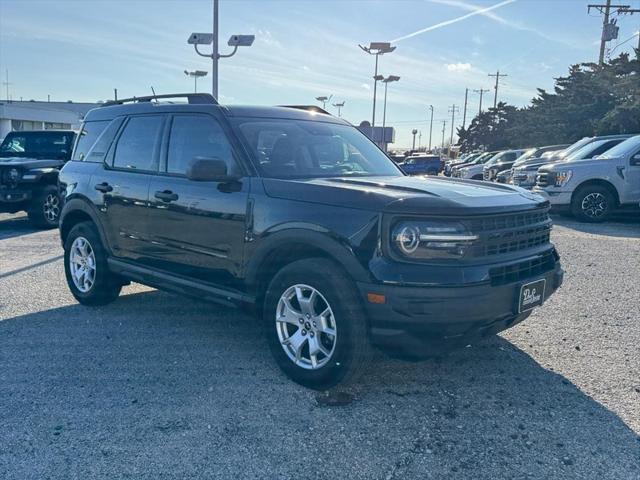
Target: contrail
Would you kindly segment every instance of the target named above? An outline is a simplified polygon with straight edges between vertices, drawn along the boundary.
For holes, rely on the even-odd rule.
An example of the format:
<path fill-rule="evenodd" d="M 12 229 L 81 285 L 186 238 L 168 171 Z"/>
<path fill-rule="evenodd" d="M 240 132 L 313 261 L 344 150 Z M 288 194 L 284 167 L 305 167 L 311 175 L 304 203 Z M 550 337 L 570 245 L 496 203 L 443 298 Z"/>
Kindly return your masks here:
<path fill-rule="evenodd" d="M 459 17 L 436 24 L 392 40 L 391 43 L 396 43 L 409 38 L 434 30 L 446 26 L 459 22 L 468 18 L 488 12 L 501 7 L 515 2 L 517 0 L 506 0 L 492 6 L 486 8 L 475 10 Z"/>

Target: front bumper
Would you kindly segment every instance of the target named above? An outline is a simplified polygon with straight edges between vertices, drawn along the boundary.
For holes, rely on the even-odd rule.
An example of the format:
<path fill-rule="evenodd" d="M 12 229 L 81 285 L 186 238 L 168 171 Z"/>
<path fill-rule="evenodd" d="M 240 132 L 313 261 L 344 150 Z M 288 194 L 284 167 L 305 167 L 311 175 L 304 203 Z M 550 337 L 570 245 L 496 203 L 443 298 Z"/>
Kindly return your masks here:
<path fill-rule="evenodd" d="M 19 210 L 21 205 L 30 201 L 32 197 L 32 192 L 31 190 L 16 188 L 10 188 L 0 187 L 0 212 L 8 212 L 12 213 Z"/>
<path fill-rule="evenodd" d="M 570 206 L 572 198 L 572 191 L 560 191 L 548 189 L 537 187 L 533 187 L 532 192 L 538 194 L 542 195 L 545 199 L 549 201 L 552 206 L 557 208 L 566 207 Z"/>
<path fill-rule="evenodd" d="M 382 347 L 415 355 L 436 354 L 464 345 L 506 329 L 522 321 L 529 316 L 530 312 L 518 313 L 520 286 L 543 277 L 546 281 L 544 300 L 548 299 L 562 284 L 564 272 L 557 260 L 551 270 L 510 283 L 494 286 L 489 282 L 458 286 L 416 286 L 357 284 L 364 299 L 370 324 L 370 331 L 373 343 Z M 367 301 L 369 292 L 385 296 L 384 304 L 374 304 Z"/>

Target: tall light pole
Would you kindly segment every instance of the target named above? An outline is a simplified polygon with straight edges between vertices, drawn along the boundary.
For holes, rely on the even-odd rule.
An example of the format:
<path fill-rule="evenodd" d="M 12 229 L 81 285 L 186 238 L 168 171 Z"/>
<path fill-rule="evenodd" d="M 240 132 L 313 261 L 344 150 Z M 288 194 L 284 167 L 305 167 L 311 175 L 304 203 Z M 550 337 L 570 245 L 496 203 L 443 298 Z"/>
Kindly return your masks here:
<path fill-rule="evenodd" d="M 382 134 L 383 136 L 382 141 L 384 145 L 384 150 L 387 151 L 387 146 L 385 130 L 386 124 L 386 114 L 387 98 L 387 94 L 388 84 L 392 82 L 399 81 L 401 77 L 393 75 L 390 75 L 382 80 L 385 86 L 384 98 L 383 111 L 383 117 Z"/>
<path fill-rule="evenodd" d="M 323 108 L 323 110 L 326 110 L 326 103 L 334 96 L 332 95 L 328 96 L 321 96 L 315 97 L 317 101 L 318 101 L 322 102 Z"/>
<path fill-rule="evenodd" d="M 429 108 L 431 112 L 430 120 L 429 139 L 429 151 L 431 151 L 432 141 L 433 118 L 434 113 L 434 109 L 433 105 L 429 105 Z"/>
<path fill-rule="evenodd" d="M 331 104 L 338 109 L 338 117 L 341 117 L 341 110 L 344 106 L 345 105 L 345 101 L 341 101 L 343 102 Z"/>
<path fill-rule="evenodd" d="M 194 78 L 194 93 L 197 93 L 197 80 L 199 77 L 203 77 L 207 75 L 209 73 L 206 71 L 198 70 L 192 71 L 184 70 L 185 75 Z"/>
<path fill-rule="evenodd" d="M 373 109 L 371 126 L 375 127 L 376 106 L 377 82 L 382 79 L 378 75 L 378 57 L 383 54 L 392 52 L 397 48 L 391 46 L 389 42 L 371 42 L 368 48 L 359 44 L 359 46 L 363 51 L 371 55 L 375 55 L 374 85 L 373 98 Z"/>
<path fill-rule="evenodd" d="M 446 120 L 443 120 L 442 123 L 442 140 L 441 149 L 444 150 L 445 141 L 445 137 L 446 123 L 447 123 Z"/>
<path fill-rule="evenodd" d="M 417 135 L 418 131 L 417 129 L 413 129 L 412 132 L 413 138 L 412 151 L 415 151 L 416 133 Z"/>
<path fill-rule="evenodd" d="M 231 53 L 223 55 L 219 53 L 219 35 L 218 22 L 219 0 L 213 0 L 213 33 L 192 33 L 188 39 L 188 44 L 193 44 L 195 50 L 198 55 L 212 59 L 212 94 L 217 100 L 218 96 L 218 62 L 220 58 L 228 58 L 233 56 L 237 51 L 238 47 L 247 47 L 252 45 L 255 39 L 255 35 L 232 35 L 228 41 L 228 45 L 234 48 Z M 209 54 L 200 52 L 197 45 L 212 45 L 212 52 Z"/>

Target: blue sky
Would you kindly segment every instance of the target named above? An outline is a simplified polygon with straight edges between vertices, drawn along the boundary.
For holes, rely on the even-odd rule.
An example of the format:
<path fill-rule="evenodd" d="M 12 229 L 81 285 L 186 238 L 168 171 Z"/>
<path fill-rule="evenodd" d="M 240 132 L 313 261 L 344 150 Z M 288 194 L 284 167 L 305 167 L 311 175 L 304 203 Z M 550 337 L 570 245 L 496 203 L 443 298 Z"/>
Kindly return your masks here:
<path fill-rule="evenodd" d="M 241 49 L 234 58 L 220 60 L 220 96 L 223 103 L 262 104 L 311 104 L 318 95 L 334 95 L 333 101 L 347 101 L 342 115 L 355 124 L 371 119 L 373 59 L 358 48 L 358 43 L 396 40 L 397 51 L 380 58 L 380 73 L 399 75 L 402 80 L 389 86 L 387 124 L 396 127 L 398 146 L 410 145 L 412 128 L 422 130 L 422 143 L 428 143 L 427 104 L 435 105 L 433 144 L 440 143 L 442 120 L 447 120 L 447 139 L 451 120 L 448 107 L 454 103 L 462 108 L 465 89 L 493 88 L 488 74 L 499 70 L 510 75 L 502 80 L 498 98 L 516 105 L 526 105 L 539 88 L 552 88 L 553 78 L 566 73 L 569 64 L 597 60 L 601 19 L 596 13 L 587 14 L 587 0 L 459 0 L 317 1 L 221 0 L 220 33 L 224 54 L 228 37 L 234 33 L 256 34 L 254 46 Z M 0 0 L 0 71 L 4 82 L 5 69 L 9 69 L 11 96 L 15 99 L 46 99 L 48 93 L 53 100 L 94 101 L 111 98 L 116 86 L 121 97 L 148 94 L 152 85 L 158 93 L 190 91 L 194 83 L 183 74 L 184 69 L 210 70 L 210 61 L 197 56 L 186 40 L 191 31 L 211 32 L 211 0 L 64 1 Z M 620 42 L 638 32 L 640 15 L 619 18 Z M 469 93 L 468 118 L 478 111 L 478 94 Z M 616 48 L 616 52 L 631 51 L 636 39 Z M 210 89 L 210 76 L 199 82 L 200 90 Z M 640 0 L 626 0 L 628 4 L 640 9 Z M 485 97 L 485 106 L 493 102 L 492 90 Z M 377 124 L 383 115 L 380 107 Z M 4 85 L 0 97 L 5 97 Z"/>

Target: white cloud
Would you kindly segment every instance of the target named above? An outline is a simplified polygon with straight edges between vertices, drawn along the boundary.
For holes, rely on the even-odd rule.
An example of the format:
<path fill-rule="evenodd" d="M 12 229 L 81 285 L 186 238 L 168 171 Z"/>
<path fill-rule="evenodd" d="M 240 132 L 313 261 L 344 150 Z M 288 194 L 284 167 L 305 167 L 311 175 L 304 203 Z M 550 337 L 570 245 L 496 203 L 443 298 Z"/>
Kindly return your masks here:
<path fill-rule="evenodd" d="M 370 91 L 371 89 L 370 85 L 365 83 L 362 83 L 361 86 L 364 90 Z"/>
<path fill-rule="evenodd" d="M 472 67 L 470 63 L 454 63 L 450 64 L 447 64 L 446 67 L 448 71 L 457 72 L 463 71 L 467 71 L 471 70 Z"/>

